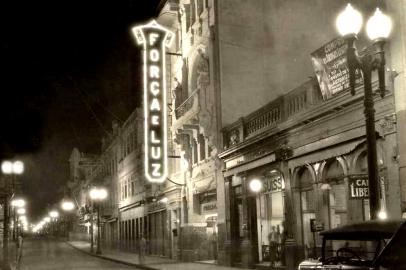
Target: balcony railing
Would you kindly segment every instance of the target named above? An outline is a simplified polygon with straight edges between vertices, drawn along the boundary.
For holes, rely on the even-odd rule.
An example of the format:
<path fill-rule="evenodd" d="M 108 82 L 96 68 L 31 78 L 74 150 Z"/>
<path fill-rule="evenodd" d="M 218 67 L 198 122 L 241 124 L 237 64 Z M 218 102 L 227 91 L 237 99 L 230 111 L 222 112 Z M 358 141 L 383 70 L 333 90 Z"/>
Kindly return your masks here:
<path fill-rule="evenodd" d="M 198 89 L 197 89 L 193 91 L 186 100 L 181 103 L 176 109 L 175 107 L 175 113 L 176 119 L 178 119 L 183 116 L 193 107 L 195 99 L 198 93 Z"/>
<path fill-rule="evenodd" d="M 362 85 L 358 87 L 353 97 L 348 91 L 338 94 L 337 96 L 325 101 L 323 101 L 316 79 L 310 79 L 310 80 L 286 94 L 277 98 L 249 115 L 223 128 L 224 148 L 225 150 L 255 136 L 264 132 L 272 132 L 292 126 L 296 125 L 309 123 L 316 120 L 321 116 L 333 112 L 339 111 L 346 107 L 359 102 L 363 99 L 363 94 Z M 378 84 L 375 80 L 372 85 L 376 98 L 378 98 Z"/>
<path fill-rule="evenodd" d="M 291 119 L 300 118 L 306 111 L 308 109 L 322 102 L 320 91 L 318 88 L 317 83 L 314 79 L 310 79 L 310 80 L 286 94 L 277 98 L 261 108 L 247 116 L 242 118 L 238 121 L 228 126 L 223 129 L 224 143 L 224 148 L 227 149 L 237 144 L 262 132 L 276 128 L 280 124 Z"/>

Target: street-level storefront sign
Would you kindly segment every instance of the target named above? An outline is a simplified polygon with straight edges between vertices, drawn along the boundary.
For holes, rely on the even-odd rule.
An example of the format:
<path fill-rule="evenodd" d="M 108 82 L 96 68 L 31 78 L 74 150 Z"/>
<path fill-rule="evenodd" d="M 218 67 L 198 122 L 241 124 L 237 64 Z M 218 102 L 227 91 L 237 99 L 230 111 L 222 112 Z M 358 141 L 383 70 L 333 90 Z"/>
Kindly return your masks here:
<path fill-rule="evenodd" d="M 282 191 L 285 187 L 283 178 L 279 175 L 277 176 L 273 176 L 264 181 L 264 192 L 269 192 Z"/>
<path fill-rule="evenodd" d="M 363 174 L 361 175 L 351 175 L 348 177 L 349 193 L 349 198 L 352 199 L 369 199 L 369 190 L 368 179 L 368 175 Z"/>
<path fill-rule="evenodd" d="M 217 211 L 217 201 L 211 201 L 213 202 L 202 203 L 201 206 L 201 214 L 203 214 L 212 213 Z"/>
<path fill-rule="evenodd" d="M 145 175 L 148 181 L 160 183 L 164 182 L 168 175 L 167 162 L 167 113 L 166 84 L 165 80 L 166 76 L 165 67 L 166 48 L 169 47 L 174 36 L 172 32 L 163 27 L 154 20 L 147 24 L 132 28 L 138 44 L 143 44 L 144 74 L 144 121 L 145 135 L 144 139 L 145 149 Z"/>
<path fill-rule="evenodd" d="M 311 232 L 316 232 L 323 231 L 324 229 L 324 223 L 315 219 L 310 219 L 310 226 Z"/>

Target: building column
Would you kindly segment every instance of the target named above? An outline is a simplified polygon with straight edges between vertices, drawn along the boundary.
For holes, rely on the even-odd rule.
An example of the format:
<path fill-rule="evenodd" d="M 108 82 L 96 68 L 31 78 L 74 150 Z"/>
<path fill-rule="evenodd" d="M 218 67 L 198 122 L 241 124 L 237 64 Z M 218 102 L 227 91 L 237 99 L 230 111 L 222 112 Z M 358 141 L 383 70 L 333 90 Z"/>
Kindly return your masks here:
<path fill-rule="evenodd" d="M 289 169 L 288 165 L 286 161 L 282 161 L 280 168 L 284 178 L 285 187 L 284 196 L 284 232 L 283 232 L 285 240 L 283 251 L 284 255 L 283 262 L 287 269 L 296 269 L 300 261 L 304 258 L 303 249 L 299 243 L 302 243 L 301 234 L 297 234 L 297 227 L 301 225 L 300 200 L 300 192 L 295 192 L 298 196 L 294 196 L 294 192 L 292 186 L 292 175 Z M 294 197 L 298 200 L 295 205 L 299 205 L 299 211 L 295 211 Z"/>
<path fill-rule="evenodd" d="M 247 178 L 244 174 L 242 177 L 242 198 L 243 220 L 243 239 L 241 245 L 241 259 L 242 267 L 253 268 L 255 267 L 254 249 L 258 247 L 253 243 L 253 239 L 251 239 L 252 231 L 250 230 L 257 230 L 256 226 L 252 226 L 251 221 L 251 215 L 256 214 L 255 210 L 252 203 L 252 197 L 250 197 L 250 192 L 247 187 Z"/>
<path fill-rule="evenodd" d="M 387 66 L 390 70 L 388 79 L 391 80 L 395 98 L 395 105 L 397 128 L 397 157 L 399 168 L 400 187 L 402 210 L 404 216 L 406 213 L 406 133 L 406 75 L 405 69 L 406 65 L 406 23 L 405 19 L 406 11 L 406 3 L 402 0 L 393 0 L 386 3 L 388 11 L 394 22 L 394 28 L 390 37 L 390 41 L 388 45 L 390 49 L 390 54 Z"/>
<path fill-rule="evenodd" d="M 232 266 L 232 246 L 231 221 L 231 210 L 233 206 L 232 187 L 231 178 L 225 179 L 224 187 L 225 213 L 225 222 L 221 225 L 223 225 L 223 229 L 219 228 L 219 240 L 221 231 L 225 231 L 225 239 L 222 248 L 219 249 L 218 261 L 220 265 Z"/>

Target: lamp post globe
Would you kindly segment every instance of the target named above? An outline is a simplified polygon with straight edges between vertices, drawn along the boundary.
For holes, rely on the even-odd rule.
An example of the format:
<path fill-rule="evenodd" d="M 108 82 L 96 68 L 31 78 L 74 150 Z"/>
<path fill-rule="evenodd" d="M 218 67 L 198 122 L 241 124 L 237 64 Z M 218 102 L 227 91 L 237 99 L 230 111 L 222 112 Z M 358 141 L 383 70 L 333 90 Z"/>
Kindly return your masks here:
<path fill-rule="evenodd" d="M 74 208 L 75 207 L 73 202 L 69 201 L 63 201 L 61 206 L 64 211 L 72 211 Z"/>
<path fill-rule="evenodd" d="M 389 35 L 392 29 L 392 22 L 389 16 L 383 14 L 379 8 L 377 8 L 374 14 L 368 21 L 366 27 L 367 34 L 370 39 L 374 41 L 375 40 L 384 39 L 388 38 Z"/>
<path fill-rule="evenodd" d="M 55 218 L 54 219 L 59 217 L 59 212 L 58 212 L 54 210 L 50 212 L 49 215 L 51 218 Z"/>
<path fill-rule="evenodd" d="M 3 161 L 1 165 L 1 167 L 2 173 L 7 174 L 11 174 L 13 171 L 13 163 L 9 161 Z"/>
<path fill-rule="evenodd" d="M 89 193 L 91 200 L 93 200 L 97 199 L 98 195 L 98 189 L 94 188 L 92 188 Z"/>
<path fill-rule="evenodd" d="M 100 188 L 99 191 L 99 195 L 98 193 L 99 200 L 103 200 L 107 198 L 107 190 L 103 188 Z"/>
<path fill-rule="evenodd" d="M 258 179 L 253 179 L 249 182 L 249 186 L 250 190 L 256 193 L 258 193 L 262 188 L 262 182 Z"/>
<path fill-rule="evenodd" d="M 13 173 L 18 174 L 22 174 L 24 171 L 24 163 L 21 161 L 18 160 L 13 162 L 12 167 Z"/>
<path fill-rule="evenodd" d="M 342 36 L 351 35 L 351 34 L 356 35 L 360 32 L 362 25 L 363 19 L 361 13 L 352 7 L 351 4 L 348 4 L 344 11 L 341 12 L 338 16 L 336 20 L 336 25 L 337 29 Z"/>

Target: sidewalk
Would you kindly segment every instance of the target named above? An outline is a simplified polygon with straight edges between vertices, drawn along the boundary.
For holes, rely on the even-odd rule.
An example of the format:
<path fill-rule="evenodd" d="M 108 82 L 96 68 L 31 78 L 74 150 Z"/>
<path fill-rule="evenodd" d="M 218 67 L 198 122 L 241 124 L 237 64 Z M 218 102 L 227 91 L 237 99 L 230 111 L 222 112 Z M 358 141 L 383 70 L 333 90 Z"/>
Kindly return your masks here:
<path fill-rule="evenodd" d="M 244 270 L 248 268 L 240 268 L 220 266 L 214 264 L 178 262 L 178 261 L 171 259 L 153 256 L 145 256 L 144 264 L 139 264 L 138 258 L 138 254 L 134 253 L 126 252 L 122 252 L 111 250 L 102 250 L 102 254 L 98 255 L 90 253 L 90 244 L 86 242 L 82 241 L 68 241 L 67 243 L 73 247 L 86 253 L 90 255 L 99 257 L 108 260 L 125 264 L 137 267 L 137 268 L 153 270 L 184 270 L 188 269 L 199 270 Z"/>

